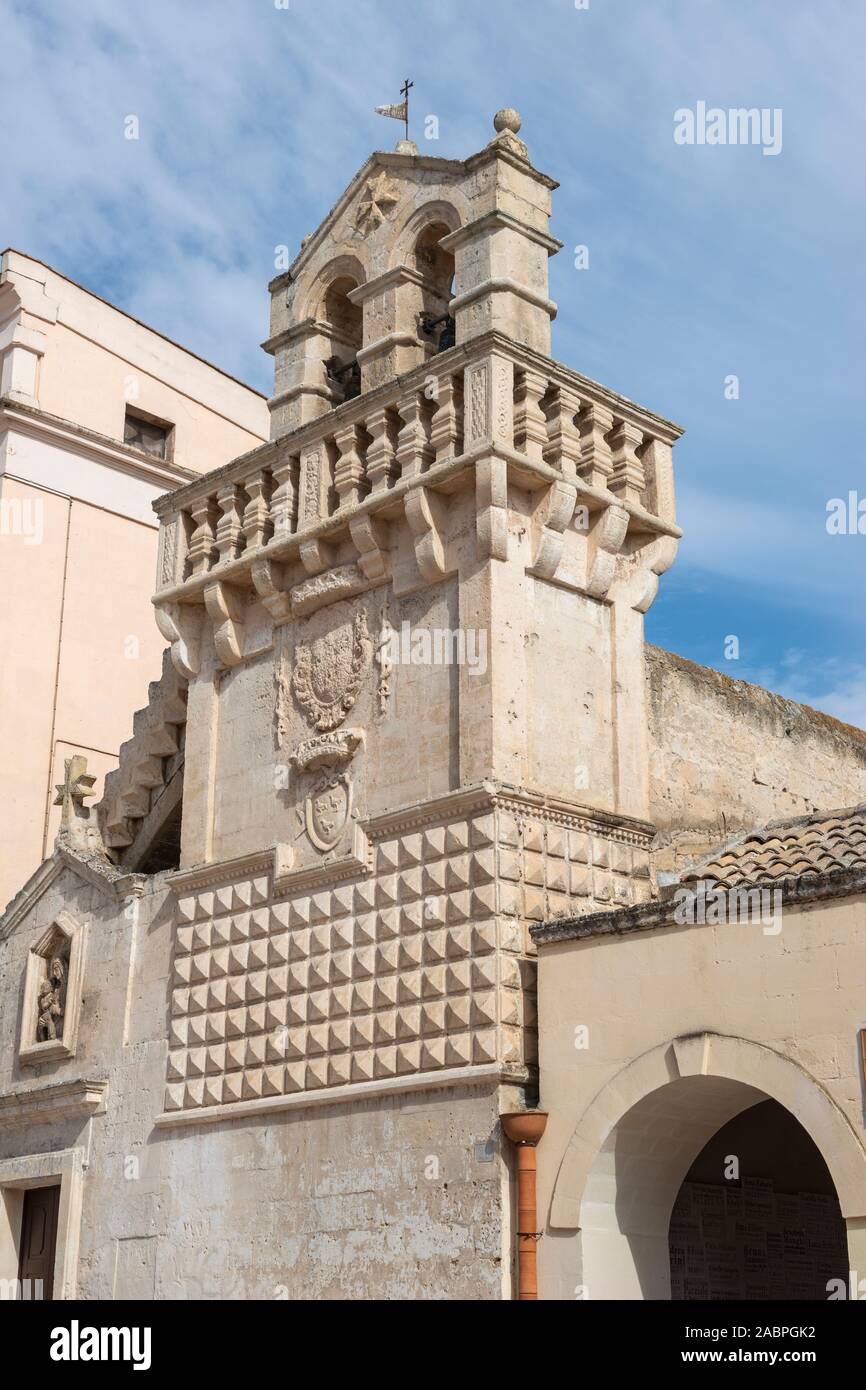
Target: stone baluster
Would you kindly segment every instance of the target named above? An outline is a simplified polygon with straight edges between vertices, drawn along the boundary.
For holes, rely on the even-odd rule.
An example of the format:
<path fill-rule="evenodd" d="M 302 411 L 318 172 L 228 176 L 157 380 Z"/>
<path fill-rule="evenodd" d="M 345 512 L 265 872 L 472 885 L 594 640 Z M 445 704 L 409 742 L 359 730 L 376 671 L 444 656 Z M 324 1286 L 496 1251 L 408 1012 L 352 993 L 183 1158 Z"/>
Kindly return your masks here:
<path fill-rule="evenodd" d="M 457 382 L 450 374 L 437 381 L 437 393 L 433 398 L 436 402 L 436 409 L 432 418 L 430 430 L 430 443 L 435 454 L 435 463 L 441 463 L 458 455 L 458 442 L 462 417 L 462 409 L 459 403 Z"/>
<path fill-rule="evenodd" d="M 433 451 L 426 436 L 422 414 L 424 398 L 422 392 L 416 389 L 399 402 L 398 410 L 403 423 L 398 435 L 396 453 L 401 479 L 413 477 L 425 471 L 432 461 Z"/>
<path fill-rule="evenodd" d="M 237 557 L 242 530 L 243 501 L 240 488 L 235 483 L 229 483 L 218 489 L 217 498 L 220 514 L 216 527 L 215 540 L 217 555 L 217 564 L 225 563 Z"/>
<path fill-rule="evenodd" d="M 640 503 L 645 486 L 645 475 L 642 461 L 638 457 L 636 451 L 643 441 L 643 432 L 638 426 L 626 421 L 618 421 L 610 438 L 613 453 L 612 458 L 613 469 L 609 484 L 609 490 L 625 502 Z"/>
<path fill-rule="evenodd" d="M 371 442 L 367 448 L 366 464 L 367 477 L 374 493 L 385 491 L 393 483 L 396 473 L 395 443 L 396 429 L 392 410 L 387 407 L 380 407 L 373 411 L 366 421 L 366 427 L 371 436 Z"/>
<path fill-rule="evenodd" d="M 515 389 L 515 448 L 533 462 L 542 463 L 548 441 L 547 422 L 540 403 L 547 390 L 548 381 L 542 374 L 525 369 L 518 377 Z"/>
<path fill-rule="evenodd" d="M 192 574 L 196 575 L 207 572 L 211 567 L 214 551 L 216 509 L 212 498 L 205 496 L 195 500 L 191 505 L 190 510 L 194 525 L 188 552 Z"/>
<path fill-rule="evenodd" d="M 270 501 L 270 513 L 273 526 L 273 539 L 285 538 L 297 529 L 298 483 L 299 464 L 296 457 L 289 456 L 283 458 L 273 466 L 272 472 L 274 487 Z"/>
<path fill-rule="evenodd" d="M 581 412 L 579 422 L 582 446 L 580 466 L 581 475 L 591 486 L 607 489 L 613 468 L 611 449 L 606 437 L 613 426 L 613 416 L 611 411 L 603 405 L 591 402 Z"/>
<path fill-rule="evenodd" d="M 571 480 L 576 478 L 581 456 L 580 434 L 575 419 L 581 404 L 579 396 L 569 385 L 562 385 L 558 389 L 556 398 L 552 405 L 548 423 L 548 442 L 543 452 L 545 462 L 561 471 L 564 477 Z"/>
<path fill-rule="evenodd" d="M 263 468 L 253 473 L 244 485 L 248 500 L 243 513 L 242 527 L 247 549 L 257 548 L 265 543 L 270 516 L 269 497 L 271 486 L 270 474 Z"/>
<path fill-rule="evenodd" d="M 348 424 L 337 431 L 335 438 L 338 454 L 334 477 L 335 486 L 339 499 L 339 506 L 359 503 L 366 492 L 364 463 L 359 448 L 358 427 L 354 424 Z"/>

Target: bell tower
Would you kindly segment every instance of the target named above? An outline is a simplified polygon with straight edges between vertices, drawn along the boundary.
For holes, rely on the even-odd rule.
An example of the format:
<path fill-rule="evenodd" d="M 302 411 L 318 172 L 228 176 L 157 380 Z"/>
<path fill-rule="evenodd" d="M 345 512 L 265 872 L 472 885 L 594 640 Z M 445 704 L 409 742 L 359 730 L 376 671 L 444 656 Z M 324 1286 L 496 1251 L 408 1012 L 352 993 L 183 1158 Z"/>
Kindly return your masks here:
<path fill-rule="evenodd" d="M 554 181 L 531 164 L 516 111 L 500 111 L 490 143 L 466 160 L 434 159 L 407 146 L 371 155 L 288 270 L 271 284 L 271 335 L 264 347 L 275 357 L 271 442 L 159 500 L 161 540 L 155 611 L 186 694 L 184 754 L 181 868 L 172 875 L 177 958 L 163 1126 L 308 1109 L 311 1127 L 322 1103 L 351 1107 L 387 1096 L 395 1106 L 395 1144 L 407 1140 L 418 1095 L 448 1092 L 463 1150 L 498 1133 L 498 1115 L 531 1097 L 536 1075 L 533 922 L 649 896 L 649 818 L 642 619 L 677 548 L 671 451 L 678 427 L 551 357 L 547 258 L 560 247 L 547 229 Z M 122 860 L 135 853 L 135 788 L 121 807 L 101 812 Z M 509 1214 L 491 1169 L 490 1208 L 508 1268 Z M 431 1098 L 430 1125 L 446 1123 Z"/>
<path fill-rule="evenodd" d="M 531 166 L 526 145 L 519 139 L 520 117 L 511 109 L 497 113 L 494 137 L 482 151 L 464 162 L 420 155 L 412 141 L 400 140 L 396 152 L 372 154 L 315 233 L 306 238 L 291 268 L 271 282 L 271 335 L 263 347 L 275 357 L 275 391 L 270 403 L 274 439 L 342 403 L 347 393 L 371 390 L 426 362 L 444 341 L 464 344 L 488 332 L 500 332 L 543 354 L 550 352 L 550 322 L 556 311 L 548 296 L 547 258 L 561 247 L 549 234 L 550 196 L 557 183 Z"/>

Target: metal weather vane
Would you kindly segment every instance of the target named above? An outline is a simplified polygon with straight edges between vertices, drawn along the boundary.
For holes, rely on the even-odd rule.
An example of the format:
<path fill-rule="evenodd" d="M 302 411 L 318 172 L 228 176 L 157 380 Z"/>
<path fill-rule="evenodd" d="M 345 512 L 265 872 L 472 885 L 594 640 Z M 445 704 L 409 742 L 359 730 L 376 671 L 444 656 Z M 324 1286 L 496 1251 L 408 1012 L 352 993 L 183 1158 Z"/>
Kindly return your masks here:
<path fill-rule="evenodd" d="M 384 116 L 403 121 L 405 126 L 405 139 L 409 141 L 409 90 L 414 87 L 414 83 L 407 78 L 400 90 L 403 100 L 399 103 L 379 106 L 375 108 L 376 113 Z"/>

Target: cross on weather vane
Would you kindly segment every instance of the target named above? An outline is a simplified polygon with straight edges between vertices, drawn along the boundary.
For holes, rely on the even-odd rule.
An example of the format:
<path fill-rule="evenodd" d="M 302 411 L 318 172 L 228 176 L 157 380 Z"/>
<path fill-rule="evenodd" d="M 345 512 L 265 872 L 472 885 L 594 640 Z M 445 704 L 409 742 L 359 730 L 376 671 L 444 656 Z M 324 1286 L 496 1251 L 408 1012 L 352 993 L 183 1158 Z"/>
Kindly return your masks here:
<path fill-rule="evenodd" d="M 400 90 L 403 99 L 400 103 L 375 107 L 376 113 L 395 119 L 402 120 L 405 126 L 405 139 L 409 141 L 409 90 L 414 87 L 414 83 L 407 78 Z"/>

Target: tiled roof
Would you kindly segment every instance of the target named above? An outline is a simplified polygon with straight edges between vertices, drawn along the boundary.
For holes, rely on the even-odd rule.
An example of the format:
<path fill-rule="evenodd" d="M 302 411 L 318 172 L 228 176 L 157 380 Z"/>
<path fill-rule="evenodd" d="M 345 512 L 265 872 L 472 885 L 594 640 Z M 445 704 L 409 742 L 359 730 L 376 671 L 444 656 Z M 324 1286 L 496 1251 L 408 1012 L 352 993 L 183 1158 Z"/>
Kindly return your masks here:
<path fill-rule="evenodd" d="M 680 874 L 680 881 L 708 880 L 727 887 L 813 875 L 848 869 L 866 869 L 866 802 L 857 806 L 790 820 L 774 822 L 738 837 Z"/>

